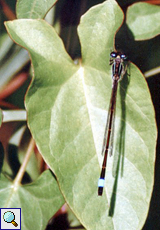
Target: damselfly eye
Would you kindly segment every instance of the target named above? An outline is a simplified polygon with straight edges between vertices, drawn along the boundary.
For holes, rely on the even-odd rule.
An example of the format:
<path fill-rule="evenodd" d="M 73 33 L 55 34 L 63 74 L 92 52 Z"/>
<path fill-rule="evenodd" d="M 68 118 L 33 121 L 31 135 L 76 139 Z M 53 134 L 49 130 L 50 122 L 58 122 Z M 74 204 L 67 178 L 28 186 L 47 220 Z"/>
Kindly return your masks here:
<path fill-rule="evenodd" d="M 117 57 L 117 53 L 115 52 L 111 52 L 110 55 L 111 58 L 116 58 Z"/>
<path fill-rule="evenodd" d="M 127 60 L 127 56 L 125 54 L 121 54 L 120 56 L 123 60 Z"/>

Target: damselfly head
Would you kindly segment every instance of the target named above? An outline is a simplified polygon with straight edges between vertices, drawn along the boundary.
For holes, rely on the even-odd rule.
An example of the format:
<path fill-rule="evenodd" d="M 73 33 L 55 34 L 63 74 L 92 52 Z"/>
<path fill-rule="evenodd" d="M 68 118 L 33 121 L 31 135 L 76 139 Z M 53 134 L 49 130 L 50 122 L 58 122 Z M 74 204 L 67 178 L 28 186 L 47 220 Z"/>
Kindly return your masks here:
<path fill-rule="evenodd" d="M 119 58 L 124 60 L 125 61 L 128 59 L 126 55 L 120 52 L 116 52 L 114 51 L 110 53 L 110 57 L 116 59 L 114 58 Z"/>

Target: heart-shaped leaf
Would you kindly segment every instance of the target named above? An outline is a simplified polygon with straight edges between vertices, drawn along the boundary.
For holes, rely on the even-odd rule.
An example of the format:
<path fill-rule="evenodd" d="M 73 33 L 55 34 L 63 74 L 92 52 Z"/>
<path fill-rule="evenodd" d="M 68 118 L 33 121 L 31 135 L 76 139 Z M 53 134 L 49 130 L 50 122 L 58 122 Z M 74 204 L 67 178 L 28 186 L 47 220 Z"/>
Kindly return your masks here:
<path fill-rule="evenodd" d="M 134 4 L 128 8 L 127 14 L 127 18 L 126 22 L 133 34 L 135 38 L 135 40 L 140 40 L 149 39 L 154 37 L 160 34 L 160 6 L 157 6 L 146 3 L 141 3 L 143 2 Z"/>
<path fill-rule="evenodd" d="M 47 170 L 33 183 L 23 186 L 15 187 L 15 184 L 6 179 L 2 174 L 0 180 L 0 192 L 1 196 L 0 203 L 0 207 L 7 208 L 21 208 L 21 229 L 26 230 L 35 229 L 40 230 L 44 230 L 46 226 L 48 221 L 59 209 L 64 203 L 63 197 L 59 191 L 58 185 L 51 172 Z"/>
<path fill-rule="evenodd" d="M 18 19 L 25 18 L 35 19 L 44 18 L 46 14 L 49 10 L 55 3 L 58 0 L 37 0 L 39 1 L 35 0 L 18 0 L 17 3 L 16 7 L 17 17 Z"/>
<path fill-rule="evenodd" d="M 61 191 L 72 210 L 87 229 L 105 230 L 110 229 L 141 229 L 143 225 L 148 211 L 153 185 L 156 137 L 156 128 L 153 107 L 146 82 L 139 70 L 132 64 L 130 64 L 130 76 L 124 76 L 118 91 L 115 128 L 115 146 L 114 157 L 108 158 L 105 190 L 102 197 L 97 197 L 97 184 L 103 157 L 101 153 L 103 138 L 112 83 L 111 78 L 111 68 L 109 64 L 109 51 L 113 46 L 114 36 L 123 21 L 123 13 L 115 1 L 109 0 L 92 8 L 82 17 L 78 31 L 82 48 L 82 62 L 76 66 L 65 50 L 62 42 L 52 27 L 42 20 L 17 20 L 6 24 L 11 37 L 19 44 L 29 51 L 34 69 L 35 77 L 28 92 L 26 99 L 26 106 L 28 113 L 28 124 L 38 147 L 47 163 L 56 174 Z M 120 160 L 121 166 L 118 170 Z"/>

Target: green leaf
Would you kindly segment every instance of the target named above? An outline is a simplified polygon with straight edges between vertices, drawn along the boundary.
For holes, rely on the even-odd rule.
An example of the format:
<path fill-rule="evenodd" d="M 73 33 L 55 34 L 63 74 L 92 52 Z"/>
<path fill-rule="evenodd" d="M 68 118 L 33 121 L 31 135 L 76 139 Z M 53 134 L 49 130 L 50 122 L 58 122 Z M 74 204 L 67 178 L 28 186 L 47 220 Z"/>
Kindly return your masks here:
<path fill-rule="evenodd" d="M 30 230 L 32 225 L 32 229 L 44 230 L 46 226 L 48 221 L 59 209 L 64 203 L 64 200 L 59 190 L 57 183 L 52 174 L 48 169 L 38 178 L 36 182 L 23 186 L 15 187 L 14 183 L 10 182 L 2 175 L 0 179 L 0 192 L 1 196 L 0 203 L 0 207 L 7 208 L 21 208 L 21 224 L 23 230 Z"/>
<path fill-rule="evenodd" d="M 2 110 L 0 108 L 0 127 L 2 125 L 3 115 L 2 114 Z"/>
<path fill-rule="evenodd" d="M 82 17 L 78 31 L 82 48 L 82 62 L 76 66 L 66 52 L 62 42 L 52 27 L 41 20 L 21 20 L 10 22 L 6 24 L 11 37 L 19 44 L 29 50 L 34 70 L 35 77 L 28 92 L 26 99 L 26 106 L 28 113 L 28 124 L 38 147 L 47 163 L 56 174 L 61 191 L 72 210 L 86 229 L 98 230 L 115 229 L 141 229 L 147 215 L 153 186 L 156 136 L 155 114 L 146 82 L 141 73 L 134 65 L 130 63 L 130 76 L 125 76 L 120 83 L 117 100 L 115 131 L 115 149 L 114 157 L 108 158 L 105 190 L 102 197 L 97 197 L 97 185 L 103 158 L 101 154 L 102 145 L 112 84 L 111 75 L 111 68 L 109 64 L 109 52 L 113 45 L 115 33 L 123 22 L 123 13 L 115 1 L 109 0 L 92 8 Z M 121 159 L 121 167 L 117 170 L 119 160 L 118 155 Z"/>
<path fill-rule="evenodd" d="M 0 62 L 3 60 L 11 48 L 13 44 L 13 42 L 10 38 L 7 33 L 3 33 L 5 34 L 1 34 L 0 39 L 0 45 L 1 43 L 0 48 Z"/>
<path fill-rule="evenodd" d="M 58 0 L 37 0 L 39 1 L 35 0 L 18 0 L 17 3 L 16 12 L 17 10 L 17 17 L 18 19 L 25 18 L 35 19 L 44 18 L 47 13 L 50 9 L 55 3 Z"/>
<path fill-rule="evenodd" d="M 127 13 L 127 18 L 126 22 L 133 34 L 135 38 L 135 40 L 140 40 L 149 39 L 154 37 L 160 34 L 160 6 L 157 6 L 146 3 L 136 3 L 129 7 Z"/>

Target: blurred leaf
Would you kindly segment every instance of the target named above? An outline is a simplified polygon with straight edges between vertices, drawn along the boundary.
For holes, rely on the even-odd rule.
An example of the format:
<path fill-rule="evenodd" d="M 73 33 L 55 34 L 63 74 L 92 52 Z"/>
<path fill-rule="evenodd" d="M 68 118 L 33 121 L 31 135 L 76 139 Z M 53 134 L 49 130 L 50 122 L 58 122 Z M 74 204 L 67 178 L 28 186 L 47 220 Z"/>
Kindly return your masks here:
<path fill-rule="evenodd" d="M 80 229 L 80 225 L 82 227 L 80 222 L 74 214 L 69 207 L 66 207 L 67 211 L 67 215 L 68 221 L 70 224 L 70 228 L 71 226 L 73 230 L 74 228 L 77 229 L 78 227 L 78 230 Z"/>
<path fill-rule="evenodd" d="M 26 171 L 29 175 L 33 181 L 37 179 L 40 174 L 39 164 L 38 164 L 39 162 L 35 153 L 33 153 L 30 158 L 30 160 L 27 165 L 26 170 Z M 18 153 L 19 155 L 19 160 L 21 164 L 22 164 L 22 163 L 24 160 L 26 153 L 26 148 L 24 149 L 25 148 L 20 148 Z"/>
<path fill-rule="evenodd" d="M 12 178 L 15 178 L 19 170 L 21 165 L 19 161 L 18 154 L 18 147 L 16 145 L 10 144 L 8 146 L 8 159 L 7 159 L 9 164 L 12 171 Z M 22 182 L 22 184 L 26 183 L 30 183 L 32 181 L 30 176 L 26 171 L 23 176 L 21 184 Z"/>
<path fill-rule="evenodd" d="M 3 122 L 19 121 L 26 121 L 26 111 L 24 110 L 9 110 L 11 111 L 7 110 L 3 110 Z"/>
<path fill-rule="evenodd" d="M 18 147 L 20 144 L 21 140 L 26 128 L 25 126 L 22 126 L 19 130 L 15 132 L 13 136 L 10 138 L 9 143 L 7 147 L 7 161 L 12 171 L 12 178 L 16 178 L 15 177 L 17 174 L 21 165 L 19 159 L 19 154 L 20 156 L 18 149 L 19 151 Z M 28 183 L 32 181 L 30 177 L 30 175 L 25 172 L 23 176 L 22 184 L 23 183 Z M 4 168 L 4 172 L 7 173 L 7 170 L 6 172 Z"/>
<path fill-rule="evenodd" d="M 14 183 L 9 181 L 3 176 L 1 176 L 0 183 L 0 190 L 1 196 L 0 203 L 0 207 L 7 208 L 21 208 L 21 219 L 22 229 L 25 230 L 35 229 L 38 230 L 44 230 L 46 225 L 48 221 L 59 209 L 64 203 L 64 200 L 59 190 L 57 183 L 52 174 L 48 169 L 38 178 L 36 182 L 23 186 L 15 187 Z"/>
<path fill-rule="evenodd" d="M 3 88 L 12 78 L 16 73 L 25 66 L 28 61 L 29 63 L 29 56 L 27 51 L 23 49 L 20 49 L 10 56 L 3 66 L 1 67 L 0 72 L 0 87 Z"/>
<path fill-rule="evenodd" d="M 160 34 L 160 6 L 157 6 L 146 3 L 136 3 L 134 4 L 128 8 L 127 15 L 127 20 L 126 22 L 133 34 L 135 38 L 135 40 L 140 40 L 149 39 L 154 37 Z"/>
<path fill-rule="evenodd" d="M 9 141 L 8 150 L 8 163 L 10 163 L 10 168 L 12 168 L 12 172 L 14 171 L 16 175 L 20 165 L 24 160 L 30 139 L 30 136 L 27 129 L 26 130 L 26 126 L 27 125 L 23 126 L 15 132 L 12 136 Z M 34 154 L 32 154 L 26 168 L 26 172 L 28 173 L 32 180 L 36 180 L 40 174 L 38 166 L 37 158 L 35 154 L 33 151 Z M 24 183 L 26 183 L 25 177 L 24 179 Z M 4 170 L 6 174 L 6 170 L 4 168 Z M 15 176 L 14 174 L 11 175 Z"/>
<path fill-rule="evenodd" d="M 0 108 L 0 127 L 2 125 L 3 115 L 2 114 L 2 110 Z"/>
<path fill-rule="evenodd" d="M 130 77 L 125 76 L 119 87 L 116 116 L 115 133 L 115 142 L 116 146 L 114 157 L 108 159 L 105 191 L 102 198 L 97 196 L 97 184 L 103 157 L 101 151 L 111 89 L 111 67 L 109 67 L 109 56 L 110 48 L 113 47 L 114 36 L 123 20 L 123 14 L 115 1 L 109 0 L 92 8 L 82 17 L 79 28 L 80 41 L 82 46 L 82 63 L 76 66 L 65 51 L 63 44 L 53 28 L 41 20 L 20 20 L 6 23 L 8 31 L 17 43 L 29 50 L 32 60 L 35 77 L 28 92 L 26 99 L 26 105 L 28 113 L 28 123 L 36 143 L 46 162 L 56 174 L 60 188 L 67 202 L 74 213 L 86 229 L 104 230 L 109 229 L 141 229 L 147 216 L 153 184 L 156 138 L 156 130 L 154 110 L 147 85 L 140 71 L 131 63 L 130 68 Z M 123 177 L 117 172 L 114 179 L 112 172 L 112 164 L 114 172 L 117 165 L 118 154 L 121 158 L 121 165 L 123 166 L 120 170 Z M 114 214 L 114 218 L 108 216 L 109 212 Z"/>
<path fill-rule="evenodd" d="M 1 62 L 7 53 L 11 48 L 13 44 L 13 42 L 10 38 L 7 33 L 6 34 L 2 34 L 0 37 L 0 60 Z"/>
<path fill-rule="evenodd" d="M 55 14 L 55 7 L 52 7 L 49 11 L 45 17 L 45 21 L 46 21 L 51 25 L 53 25 L 54 24 L 54 29 L 55 27 L 56 24 L 56 28 L 59 26 L 57 25 L 58 23 L 57 21 L 57 24 L 54 23 Z"/>
<path fill-rule="evenodd" d="M 23 135 L 25 131 L 26 127 L 27 126 L 23 126 L 17 130 L 12 136 L 9 141 L 9 144 L 13 144 L 14 145 L 19 146 L 20 143 Z M 28 147 L 28 144 L 27 145 Z"/>
<path fill-rule="evenodd" d="M 44 18 L 46 14 L 55 3 L 58 0 L 42 0 L 36 1 L 38 0 L 33 0 L 27 1 L 29 0 L 18 0 L 17 3 L 17 7 L 16 9 L 17 13 L 17 17 L 18 19 L 25 18 L 35 19 Z"/>

